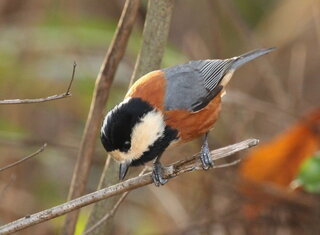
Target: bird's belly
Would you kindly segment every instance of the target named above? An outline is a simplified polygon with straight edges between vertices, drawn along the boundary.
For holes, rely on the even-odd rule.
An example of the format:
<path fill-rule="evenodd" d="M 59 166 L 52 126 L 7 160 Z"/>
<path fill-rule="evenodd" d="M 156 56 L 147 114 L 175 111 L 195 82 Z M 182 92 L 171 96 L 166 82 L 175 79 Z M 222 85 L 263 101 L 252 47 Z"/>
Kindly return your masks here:
<path fill-rule="evenodd" d="M 178 143 L 182 143 L 190 141 L 202 135 L 210 130 L 218 118 L 219 113 L 221 108 L 221 98 L 218 94 L 206 107 L 197 112 L 190 112 L 186 110 L 170 110 L 165 112 L 165 118 L 166 124 L 173 128 L 177 129 L 179 133 L 179 137 Z"/>

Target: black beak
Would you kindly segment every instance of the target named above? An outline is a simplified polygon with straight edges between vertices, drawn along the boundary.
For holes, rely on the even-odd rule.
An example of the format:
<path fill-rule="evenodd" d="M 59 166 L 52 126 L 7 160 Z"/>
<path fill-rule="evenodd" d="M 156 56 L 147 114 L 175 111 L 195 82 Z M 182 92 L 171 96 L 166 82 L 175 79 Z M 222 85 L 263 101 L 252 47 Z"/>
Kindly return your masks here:
<path fill-rule="evenodd" d="M 131 163 L 132 162 L 124 162 L 126 163 L 122 163 L 120 164 L 119 173 L 119 179 L 122 180 L 124 179 L 126 175 L 128 170 Z"/>

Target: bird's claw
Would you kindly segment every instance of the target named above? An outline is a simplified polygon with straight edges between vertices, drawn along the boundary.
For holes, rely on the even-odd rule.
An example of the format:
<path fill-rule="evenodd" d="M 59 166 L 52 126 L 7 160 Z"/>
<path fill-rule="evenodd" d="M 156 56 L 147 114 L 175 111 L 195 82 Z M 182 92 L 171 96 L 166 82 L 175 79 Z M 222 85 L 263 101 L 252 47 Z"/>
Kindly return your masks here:
<path fill-rule="evenodd" d="M 154 164 L 152 174 L 153 181 L 155 185 L 155 186 L 160 187 L 158 186 L 163 185 L 168 182 L 168 180 L 163 178 L 163 168 L 162 164 L 158 161 L 155 161 Z"/>
<path fill-rule="evenodd" d="M 204 142 L 201 148 L 200 159 L 202 163 L 202 166 L 204 170 L 208 170 L 209 168 L 213 167 L 214 164 L 213 163 L 209 147 L 208 148 L 207 136 L 206 134 Z"/>

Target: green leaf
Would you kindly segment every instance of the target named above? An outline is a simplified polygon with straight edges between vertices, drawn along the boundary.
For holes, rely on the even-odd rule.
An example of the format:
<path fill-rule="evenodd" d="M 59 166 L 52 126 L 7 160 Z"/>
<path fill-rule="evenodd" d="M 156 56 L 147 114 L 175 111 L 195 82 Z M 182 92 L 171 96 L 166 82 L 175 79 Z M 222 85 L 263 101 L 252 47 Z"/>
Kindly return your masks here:
<path fill-rule="evenodd" d="M 317 153 L 317 154 L 308 159 L 304 161 L 300 168 L 299 173 L 297 179 L 302 186 L 307 192 L 316 193 L 320 193 L 320 153 Z"/>

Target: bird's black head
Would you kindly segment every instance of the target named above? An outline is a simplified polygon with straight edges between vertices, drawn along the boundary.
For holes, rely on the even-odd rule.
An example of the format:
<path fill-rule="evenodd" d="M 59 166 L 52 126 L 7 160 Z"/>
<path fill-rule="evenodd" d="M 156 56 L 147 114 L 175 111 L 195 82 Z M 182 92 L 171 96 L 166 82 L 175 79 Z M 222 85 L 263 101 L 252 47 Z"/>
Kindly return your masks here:
<path fill-rule="evenodd" d="M 154 108 L 148 103 L 139 98 L 128 98 L 111 110 L 107 115 L 103 123 L 101 131 L 101 141 L 105 149 L 118 161 L 126 165 L 125 170 L 126 171 L 129 165 L 140 165 L 161 155 L 168 146 L 177 136 L 177 132 L 165 124 L 163 117 L 162 112 Z M 123 172 L 121 178 L 123 178 L 126 172 Z"/>
<path fill-rule="evenodd" d="M 107 115 L 103 123 L 101 131 L 101 140 L 104 147 L 106 151 L 110 152 L 115 150 L 119 150 L 122 152 L 126 152 L 130 149 L 131 145 L 131 140 L 130 136 L 133 128 L 136 124 L 140 122 L 141 118 L 147 113 L 152 111 L 153 109 L 149 104 L 137 98 L 133 98 L 126 100 L 121 103 L 113 108 Z"/>

